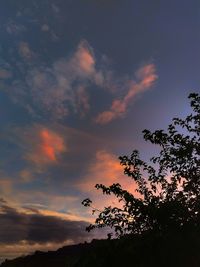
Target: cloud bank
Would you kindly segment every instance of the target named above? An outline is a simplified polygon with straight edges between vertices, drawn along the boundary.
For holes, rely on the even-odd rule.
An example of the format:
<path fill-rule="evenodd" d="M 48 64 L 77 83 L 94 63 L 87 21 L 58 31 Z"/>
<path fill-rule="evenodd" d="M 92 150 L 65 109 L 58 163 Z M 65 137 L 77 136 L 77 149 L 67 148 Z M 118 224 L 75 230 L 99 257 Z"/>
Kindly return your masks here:
<path fill-rule="evenodd" d="M 58 243 L 62 243 L 66 241 L 74 243 L 82 242 L 91 238 L 92 237 L 85 231 L 85 227 L 89 224 L 85 221 L 74 221 L 66 220 L 62 218 L 56 216 L 52 216 L 44 215 L 35 209 L 29 209 L 27 213 L 18 210 L 9 205 L 2 199 L 0 202 L 0 244 L 9 245 L 25 242 L 32 245 L 37 244 Z"/>

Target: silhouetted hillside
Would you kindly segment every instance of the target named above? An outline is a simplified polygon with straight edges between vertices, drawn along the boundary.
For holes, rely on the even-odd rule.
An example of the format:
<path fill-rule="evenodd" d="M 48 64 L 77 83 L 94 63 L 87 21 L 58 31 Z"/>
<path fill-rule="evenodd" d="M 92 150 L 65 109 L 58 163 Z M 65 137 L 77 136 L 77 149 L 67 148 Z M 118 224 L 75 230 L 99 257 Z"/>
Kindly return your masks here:
<path fill-rule="evenodd" d="M 161 237 L 154 233 L 143 234 L 142 236 L 130 236 L 116 240 L 94 240 L 90 243 L 88 243 L 64 247 L 54 252 L 36 252 L 32 255 L 18 258 L 13 260 L 8 260 L 1 264 L 1 267 L 78 267 L 123 266 L 148 267 L 152 266 L 167 267 L 175 266 L 200 267 L 200 235 L 199 231 L 194 230 L 192 231 L 183 231 L 173 232 L 166 234 Z"/>

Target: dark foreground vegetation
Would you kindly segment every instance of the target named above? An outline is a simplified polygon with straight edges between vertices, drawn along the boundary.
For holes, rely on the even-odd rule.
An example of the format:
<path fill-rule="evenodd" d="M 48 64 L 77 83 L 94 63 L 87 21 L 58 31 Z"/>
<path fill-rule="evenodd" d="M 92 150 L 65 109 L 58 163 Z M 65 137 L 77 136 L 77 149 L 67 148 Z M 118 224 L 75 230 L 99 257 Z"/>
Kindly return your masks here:
<path fill-rule="evenodd" d="M 192 231 L 170 232 L 164 236 L 157 236 L 156 233 L 147 233 L 143 236 L 131 237 L 112 240 L 94 240 L 90 243 L 81 244 L 77 245 L 64 247 L 54 252 L 36 252 L 32 255 L 11 260 L 2 263 L 1 267 L 107 267 L 111 266 L 116 267 L 183 267 L 200 267 L 200 231 Z"/>
<path fill-rule="evenodd" d="M 67 247 L 61 249 L 55 252 L 44 253 L 38 252 L 31 256 L 10 261 L 3 263 L 1 267 L 32 267 L 71 266 L 75 267 L 80 266 L 86 267 L 95 266 L 131 266 L 135 267 L 168 266 L 195 267 L 200 266 L 200 96 L 196 93 L 189 96 L 192 112 L 185 119 L 174 118 L 166 131 L 160 130 L 153 132 L 144 129 L 144 139 L 159 147 L 160 149 L 159 155 L 152 158 L 149 163 L 144 162 L 140 157 L 138 151 L 134 150 L 130 156 L 126 156 L 120 157 L 120 162 L 124 167 L 124 174 L 135 181 L 137 188 L 137 196 L 123 189 L 119 184 L 114 184 L 108 187 L 102 184 L 97 184 L 96 189 L 102 190 L 103 194 L 109 195 L 114 194 L 118 200 L 123 204 L 119 207 L 106 207 L 101 211 L 94 208 L 90 199 L 85 199 L 82 204 L 87 207 L 91 207 L 93 213 L 98 213 L 95 223 L 87 228 L 88 232 L 95 228 L 110 227 L 118 239 L 110 240 L 111 233 L 108 240 L 104 240 L 94 241 L 89 244 L 85 244 Z"/>

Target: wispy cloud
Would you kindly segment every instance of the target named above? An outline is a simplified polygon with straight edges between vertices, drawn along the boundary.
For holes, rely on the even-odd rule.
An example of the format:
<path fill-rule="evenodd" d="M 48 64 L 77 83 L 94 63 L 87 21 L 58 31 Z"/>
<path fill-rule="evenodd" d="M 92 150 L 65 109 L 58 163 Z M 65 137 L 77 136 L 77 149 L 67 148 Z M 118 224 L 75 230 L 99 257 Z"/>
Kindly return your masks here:
<path fill-rule="evenodd" d="M 92 85 L 103 87 L 105 84 L 105 73 L 103 69 L 97 69 L 96 64 L 96 60 L 92 49 L 86 41 L 81 41 L 73 54 L 67 58 L 62 58 L 53 63 L 51 67 L 41 64 L 40 66 L 36 64 L 27 70 L 24 80 L 19 80 L 14 82 L 14 88 L 12 95 L 15 101 L 25 106 L 33 114 L 47 115 L 53 119 L 62 119 L 72 112 L 81 114 L 81 117 L 88 112 L 90 108 L 89 99 L 89 95 L 87 89 Z M 23 59 L 29 60 L 34 56 L 27 42 L 21 42 L 19 45 L 19 52 Z"/>
<path fill-rule="evenodd" d="M 97 116 L 96 119 L 96 123 L 101 124 L 106 124 L 114 120 L 115 119 L 125 116 L 125 115 L 130 104 L 134 99 L 134 97 L 138 94 L 143 92 L 149 89 L 154 83 L 157 79 L 158 78 L 154 64 L 147 64 L 139 69 L 135 74 L 135 76 L 136 80 L 130 80 L 128 83 L 128 91 L 126 95 L 121 99 L 114 99 L 111 106 L 108 110 L 104 111 Z"/>

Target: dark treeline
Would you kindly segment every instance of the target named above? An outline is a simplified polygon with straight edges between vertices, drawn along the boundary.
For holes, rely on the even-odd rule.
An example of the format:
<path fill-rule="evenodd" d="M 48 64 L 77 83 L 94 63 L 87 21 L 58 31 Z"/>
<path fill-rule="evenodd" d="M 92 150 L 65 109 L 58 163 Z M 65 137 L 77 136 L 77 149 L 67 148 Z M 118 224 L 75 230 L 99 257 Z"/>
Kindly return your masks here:
<path fill-rule="evenodd" d="M 124 237 L 120 239 L 106 240 L 95 240 L 90 243 L 81 244 L 62 248 L 54 252 L 37 252 L 32 255 L 3 262 L 1 267 L 95 267 L 105 267 L 109 266 L 118 267 L 128 266 L 137 267 L 200 267 L 200 231 L 196 232 L 186 231 L 174 232 L 169 233 L 165 236 L 158 236 L 152 232 L 144 234 L 144 235 Z"/>

